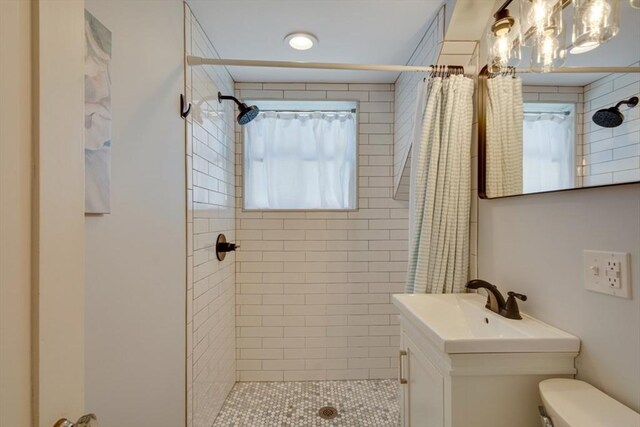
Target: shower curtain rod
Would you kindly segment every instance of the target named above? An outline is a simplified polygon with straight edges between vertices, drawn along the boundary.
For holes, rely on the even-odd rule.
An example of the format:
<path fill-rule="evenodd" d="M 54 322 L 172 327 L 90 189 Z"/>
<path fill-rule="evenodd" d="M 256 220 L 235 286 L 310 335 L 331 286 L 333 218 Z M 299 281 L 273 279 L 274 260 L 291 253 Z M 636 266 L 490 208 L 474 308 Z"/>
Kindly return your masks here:
<path fill-rule="evenodd" d="M 317 69 L 344 70 L 369 71 L 406 72 L 432 72 L 432 66 L 387 65 L 361 64 L 337 63 L 309 62 L 283 61 L 249 60 L 233 59 L 224 59 L 206 58 L 194 56 L 187 56 L 187 62 L 189 66 L 204 65 L 223 65 L 234 66 L 257 67 L 290 68 Z M 464 67 L 467 69 L 475 70 L 475 67 Z"/>
<path fill-rule="evenodd" d="M 569 66 L 555 69 L 545 74 L 563 73 L 561 74 L 570 73 L 640 73 L 640 67 L 629 67 L 631 66 L 623 67 L 577 67 Z M 544 74 L 539 71 L 534 70 L 526 68 L 516 68 L 515 71 L 517 73 L 535 73 Z"/>
<path fill-rule="evenodd" d="M 313 69 L 348 70 L 365 71 L 409 72 L 419 72 L 428 73 L 434 71 L 432 66 L 387 65 L 359 64 L 284 61 L 250 60 L 205 58 L 191 55 L 187 57 L 187 64 L 191 66 L 204 65 L 220 65 L 254 67 L 292 68 Z M 552 71 L 552 73 L 640 73 L 640 67 L 562 67 Z M 516 73 L 538 73 L 540 72 L 525 68 L 516 68 Z M 473 74 L 475 67 L 464 67 L 467 74 Z"/>

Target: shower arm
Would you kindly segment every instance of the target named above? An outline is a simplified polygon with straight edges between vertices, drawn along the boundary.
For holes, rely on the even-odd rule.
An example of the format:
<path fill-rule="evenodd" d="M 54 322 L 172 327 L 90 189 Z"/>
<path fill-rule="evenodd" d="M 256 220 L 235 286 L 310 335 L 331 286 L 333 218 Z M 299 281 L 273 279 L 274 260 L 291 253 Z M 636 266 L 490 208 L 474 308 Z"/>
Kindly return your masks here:
<path fill-rule="evenodd" d="M 615 108 L 617 109 L 623 104 L 628 106 L 631 108 L 636 107 L 634 106 L 638 105 L 639 98 L 637 97 L 631 97 L 630 99 L 621 101 L 616 104 Z"/>
<path fill-rule="evenodd" d="M 238 99 L 233 96 L 222 95 L 222 93 L 220 92 L 218 92 L 218 100 L 220 104 L 222 101 L 223 100 L 233 100 L 240 108 L 242 105 L 242 104 Z"/>

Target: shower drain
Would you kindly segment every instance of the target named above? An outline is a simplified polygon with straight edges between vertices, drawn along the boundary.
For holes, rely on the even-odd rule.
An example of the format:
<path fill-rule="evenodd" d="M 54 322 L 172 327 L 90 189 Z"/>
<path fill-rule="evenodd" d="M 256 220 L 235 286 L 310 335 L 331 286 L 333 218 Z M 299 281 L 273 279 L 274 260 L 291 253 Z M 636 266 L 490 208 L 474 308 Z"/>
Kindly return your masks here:
<path fill-rule="evenodd" d="M 336 417 L 338 413 L 338 411 L 333 407 L 328 406 L 320 408 L 320 409 L 318 413 L 319 416 L 324 419 L 332 419 Z"/>

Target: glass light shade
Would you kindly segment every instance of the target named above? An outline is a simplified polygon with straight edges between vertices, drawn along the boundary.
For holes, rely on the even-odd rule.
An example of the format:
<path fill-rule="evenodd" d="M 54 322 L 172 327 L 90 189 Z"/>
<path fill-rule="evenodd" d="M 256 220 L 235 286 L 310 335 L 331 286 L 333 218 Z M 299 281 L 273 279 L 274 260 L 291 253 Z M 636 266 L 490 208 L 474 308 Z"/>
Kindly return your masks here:
<path fill-rule="evenodd" d="M 520 31 L 516 24 L 508 28 L 502 28 L 495 32 L 490 29 L 487 33 L 487 40 L 489 48 L 488 68 L 490 72 L 500 72 L 505 70 L 509 66 L 518 66 L 522 58 L 521 54 Z"/>
<path fill-rule="evenodd" d="M 630 0 L 630 3 L 631 7 L 638 9 L 640 9 L 640 0 Z"/>
<path fill-rule="evenodd" d="M 521 38 L 526 45 L 532 46 L 538 43 L 538 41 L 544 37 L 557 36 L 561 34 L 563 30 L 562 7 L 562 0 L 520 0 Z"/>
<path fill-rule="evenodd" d="M 532 48 L 531 67 L 534 71 L 541 72 L 551 72 L 556 68 L 563 66 L 566 60 L 567 54 L 565 36 L 563 32 L 558 36 L 544 36 L 538 39 Z"/>
<path fill-rule="evenodd" d="M 574 0 L 574 9 L 572 35 L 572 53 L 581 53 L 592 49 L 614 37 L 619 31 L 619 0 Z"/>

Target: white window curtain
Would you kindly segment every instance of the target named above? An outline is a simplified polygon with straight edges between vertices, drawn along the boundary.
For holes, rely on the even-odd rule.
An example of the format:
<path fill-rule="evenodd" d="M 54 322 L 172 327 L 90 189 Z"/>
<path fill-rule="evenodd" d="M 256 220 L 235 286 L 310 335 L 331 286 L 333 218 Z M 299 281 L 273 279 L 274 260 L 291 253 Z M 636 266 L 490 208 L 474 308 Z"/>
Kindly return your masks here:
<path fill-rule="evenodd" d="M 524 147 L 523 174 L 524 178 L 523 187 L 525 193 L 548 191 L 560 189 L 573 188 L 575 179 L 574 169 L 574 150 L 575 140 L 573 115 L 548 113 L 541 114 L 525 114 L 523 127 Z"/>
<path fill-rule="evenodd" d="M 523 184 L 523 112 L 522 81 L 520 77 L 499 76 L 488 79 L 487 83 L 486 138 L 486 192 L 489 197 L 495 197 L 522 194 Z"/>
<path fill-rule="evenodd" d="M 430 80 L 426 100 L 423 112 L 415 125 L 422 127 L 420 137 L 414 140 L 413 155 L 417 157 L 412 173 L 412 202 L 411 227 L 412 231 L 406 288 L 406 293 L 443 293 L 462 292 L 468 275 L 469 255 L 469 227 L 471 192 L 471 156 L 470 151 L 473 111 L 472 97 L 474 88 L 473 80 L 460 74 L 445 78 L 435 77 Z"/>
<path fill-rule="evenodd" d="M 350 112 L 281 112 L 267 111 L 262 113 L 244 128 L 244 191 L 245 209 L 352 209 L 356 207 L 356 133 L 355 114 Z"/>

